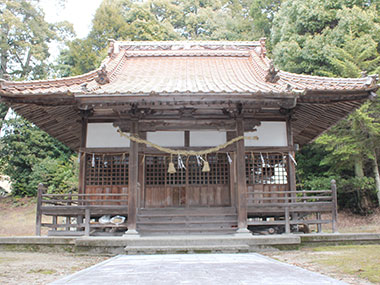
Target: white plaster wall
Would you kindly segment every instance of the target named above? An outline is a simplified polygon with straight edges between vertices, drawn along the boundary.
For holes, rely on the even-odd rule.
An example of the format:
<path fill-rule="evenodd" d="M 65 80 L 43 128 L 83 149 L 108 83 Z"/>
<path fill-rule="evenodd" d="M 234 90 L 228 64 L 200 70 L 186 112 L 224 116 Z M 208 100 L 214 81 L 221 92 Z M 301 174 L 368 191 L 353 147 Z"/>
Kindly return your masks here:
<path fill-rule="evenodd" d="M 147 132 L 147 139 L 150 143 L 151 142 L 160 146 L 173 147 L 183 147 L 184 145 L 184 132 L 182 131 L 158 131 L 156 132 Z"/>
<path fill-rule="evenodd" d="M 287 141 L 286 122 L 261 122 L 261 125 L 258 127 L 256 132 L 245 132 L 245 136 L 258 136 L 260 140 L 249 140 L 245 139 L 245 146 L 287 146 Z"/>
<path fill-rule="evenodd" d="M 112 123 L 89 123 L 87 129 L 87 136 L 86 147 L 96 147 L 100 148 L 117 147 L 130 147 L 130 142 L 128 138 L 123 137 L 117 132 L 117 128 L 114 127 Z"/>
<path fill-rule="evenodd" d="M 190 145 L 191 147 L 204 146 L 217 146 L 226 142 L 226 132 L 215 131 L 209 130 L 204 130 L 200 131 L 190 131 Z"/>

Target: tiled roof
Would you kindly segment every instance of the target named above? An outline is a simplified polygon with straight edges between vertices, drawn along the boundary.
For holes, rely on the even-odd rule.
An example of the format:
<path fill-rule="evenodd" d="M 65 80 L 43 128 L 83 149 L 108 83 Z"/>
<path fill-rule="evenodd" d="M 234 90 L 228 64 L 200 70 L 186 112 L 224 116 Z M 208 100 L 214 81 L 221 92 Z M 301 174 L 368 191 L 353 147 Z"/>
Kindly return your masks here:
<path fill-rule="evenodd" d="M 149 94 L 153 93 L 164 94 L 213 94 L 262 93 L 289 94 L 295 92 L 300 93 L 310 91 L 328 91 L 332 92 L 347 91 L 361 91 L 377 89 L 376 82 L 372 77 L 351 79 L 343 78 L 332 78 L 294 74 L 281 71 L 273 74 L 280 76 L 271 82 L 267 77 L 270 66 L 270 61 L 265 55 L 265 47 L 262 42 L 114 42 L 110 48 L 109 55 L 103 62 L 106 73 L 102 73 L 101 68 L 83 75 L 59 79 L 35 81 L 11 82 L 0 82 L 0 96 L 25 95 L 64 94 L 71 93 L 79 95 L 92 94 Z M 99 80 L 100 76 L 106 77 L 106 81 Z"/>

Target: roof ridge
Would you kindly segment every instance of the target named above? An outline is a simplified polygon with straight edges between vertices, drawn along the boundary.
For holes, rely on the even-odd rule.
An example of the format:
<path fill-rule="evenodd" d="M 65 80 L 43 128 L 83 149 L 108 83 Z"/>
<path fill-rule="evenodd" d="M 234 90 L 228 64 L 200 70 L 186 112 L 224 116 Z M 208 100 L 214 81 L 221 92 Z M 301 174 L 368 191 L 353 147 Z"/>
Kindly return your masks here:
<path fill-rule="evenodd" d="M 202 44 L 207 45 L 205 44 L 216 45 L 214 44 L 221 45 L 240 45 L 244 46 L 249 45 L 259 46 L 261 45 L 260 41 L 232 41 L 204 40 L 197 40 L 169 41 L 123 41 L 109 40 L 114 42 L 115 43 L 129 45 L 136 45 L 134 46 L 142 45 L 146 46 L 163 45 L 172 45 L 193 44 Z"/>

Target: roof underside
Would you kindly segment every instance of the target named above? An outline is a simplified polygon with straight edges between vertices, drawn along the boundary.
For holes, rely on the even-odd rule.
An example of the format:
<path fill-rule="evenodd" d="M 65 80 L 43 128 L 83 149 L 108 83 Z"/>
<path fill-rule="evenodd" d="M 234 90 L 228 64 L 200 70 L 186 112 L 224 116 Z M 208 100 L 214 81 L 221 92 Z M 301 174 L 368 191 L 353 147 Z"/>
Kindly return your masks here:
<path fill-rule="evenodd" d="M 261 42 L 111 42 L 109 55 L 103 62 L 102 67 L 92 72 L 79 76 L 52 80 L 21 82 L 0 82 L 0 97 L 13 107 L 17 112 L 72 148 L 77 149 L 79 145 L 80 129 L 79 109 L 96 108 L 121 104 L 127 109 L 132 105 L 141 102 L 149 107 L 163 105 L 169 108 L 177 107 L 195 107 L 202 105 L 227 107 L 239 102 L 253 109 L 265 111 L 265 101 L 271 109 L 275 108 L 279 109 L 285 105 L 293 109 L 294 124 L 294 139 L 296 143 L 303 144 L 308 142 L 330 127 L 360 105 L 371 93 L 377 90 L 376 80 L 372 77 L 354 79 L 334 78 L 300 75 L 276 70 L 265 55 L 265 43 Z M 298 101 L 296 105 L 290 106 L 289 101 Z"/>

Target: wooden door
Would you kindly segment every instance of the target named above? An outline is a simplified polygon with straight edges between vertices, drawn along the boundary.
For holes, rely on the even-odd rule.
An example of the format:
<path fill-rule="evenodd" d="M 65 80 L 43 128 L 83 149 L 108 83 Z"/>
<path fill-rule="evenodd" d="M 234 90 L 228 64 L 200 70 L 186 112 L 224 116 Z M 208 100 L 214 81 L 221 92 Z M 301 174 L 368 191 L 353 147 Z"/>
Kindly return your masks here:
<path fill-rule="evenodd" d="M 173 162 L 176 169 L 176 173 L 170 174 L 167 172 L 170 159 L 168 155 L 154 156 L 147 155 L 145 158 L 145 193 L 144 197 L 145 201 L 145 207 L 197 207 L 201 206 L 208 207 L 231 206 L 231 197 L 229 181 L 230 177 L 229 173 L 230 167 L 225 153 L 218 153 L 220 154 L 209 155 L 208 160 L 210 167 L 210 172 L 202 172 L 202 165 L 198 165 L 196 157 L 184 157 L 183 161 L 185 165 L 186 169 L 178 169 L 177 157 L 173 157 Z"/>

